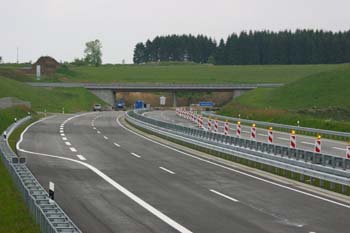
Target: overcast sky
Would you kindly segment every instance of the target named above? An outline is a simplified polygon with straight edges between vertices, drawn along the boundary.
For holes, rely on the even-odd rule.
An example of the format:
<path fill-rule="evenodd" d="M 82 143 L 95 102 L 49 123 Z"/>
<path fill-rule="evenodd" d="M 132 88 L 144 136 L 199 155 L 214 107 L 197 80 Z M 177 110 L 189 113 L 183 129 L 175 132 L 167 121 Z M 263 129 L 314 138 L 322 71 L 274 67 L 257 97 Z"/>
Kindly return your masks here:
<path fill-rule="evenodd" d="M 321 29 L 337 31 L 350 29 L 350 0 L 344 0 L 122 0 L 0 0 L 0 54 L 5 62 L 16 62 L 16 48 L 19 47 L 19 58 L 20 62 L 35 60 L 42 55 L 51 55 L 59 61 L 71 61 L 76 57 L 82 57 L 85 44 L 88 40 L 100 39 L 103 45 L 103 63 L 120 63 L 124 58 L 128 64 L 132 62 L 133 48 L 137 42 L 143 42 L 158 35 L 177 34 L 205 34 L 218 40 L 234 32 L 238 33 L 243 30 L 259 30 L 264 29 L 277 30 L 303 28 Z"/>

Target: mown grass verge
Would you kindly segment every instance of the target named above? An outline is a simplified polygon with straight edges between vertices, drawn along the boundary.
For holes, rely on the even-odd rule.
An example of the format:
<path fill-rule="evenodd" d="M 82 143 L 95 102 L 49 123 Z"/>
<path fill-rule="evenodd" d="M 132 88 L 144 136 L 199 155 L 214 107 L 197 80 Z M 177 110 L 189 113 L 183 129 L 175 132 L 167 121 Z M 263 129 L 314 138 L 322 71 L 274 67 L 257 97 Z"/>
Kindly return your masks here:
<path fill-rule="evenodd" d="M 338 131 L 350 132 L 350 110 L 349 93 L 348 88 L 350 84 L 350 64 L 341 67 L 335 70 L 316 74 L 303 78 L 279 88 L 271 89 L 258 89 L 248 92 L 229 103 L 220 110 L 219 114 L 236 117 L 240 114 L 241 118 L 253 120 L 272 122 L 293 125 L 297 126 L 297 121 L 300 121 L 300 126 Z"/>
<path fill-rule="evenodd" d="M 40 229 L 31 215 L 21 195 L 15 185 L 12 179 L 4 165 L 0 159 L 0 162 L 0 229 L 0 233 L 39 233 Z M 15 117 L 19 119 L 27 115 L 29 109 L 22 107 L 16 107 L 14 108 L 0 110 L 0 132 L 3 132 L 8 126 L 12 124 Z"/>

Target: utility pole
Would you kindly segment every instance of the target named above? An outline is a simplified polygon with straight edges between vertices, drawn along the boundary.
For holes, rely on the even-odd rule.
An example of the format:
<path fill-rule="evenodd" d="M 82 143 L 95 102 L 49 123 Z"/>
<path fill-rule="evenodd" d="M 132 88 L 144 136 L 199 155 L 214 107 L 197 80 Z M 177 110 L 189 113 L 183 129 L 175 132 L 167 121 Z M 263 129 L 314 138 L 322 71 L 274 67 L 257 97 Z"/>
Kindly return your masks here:
<path fill-rule="evenodd" d="M 17 47 L 17 65 L 19 62 L 19 47 Z"/>

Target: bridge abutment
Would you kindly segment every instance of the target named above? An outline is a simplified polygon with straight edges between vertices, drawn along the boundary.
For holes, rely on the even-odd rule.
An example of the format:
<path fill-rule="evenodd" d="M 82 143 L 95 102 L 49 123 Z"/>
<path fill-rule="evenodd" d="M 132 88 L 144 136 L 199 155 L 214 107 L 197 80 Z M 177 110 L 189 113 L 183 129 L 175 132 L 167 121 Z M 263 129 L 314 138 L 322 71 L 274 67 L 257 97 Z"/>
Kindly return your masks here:
<path fill-rule="evenodd" d="M 100 89 L 89 89 L 89 91 L 99 98 L 113 107 L 115 107 L 116 101 L 116 90 Z"/>

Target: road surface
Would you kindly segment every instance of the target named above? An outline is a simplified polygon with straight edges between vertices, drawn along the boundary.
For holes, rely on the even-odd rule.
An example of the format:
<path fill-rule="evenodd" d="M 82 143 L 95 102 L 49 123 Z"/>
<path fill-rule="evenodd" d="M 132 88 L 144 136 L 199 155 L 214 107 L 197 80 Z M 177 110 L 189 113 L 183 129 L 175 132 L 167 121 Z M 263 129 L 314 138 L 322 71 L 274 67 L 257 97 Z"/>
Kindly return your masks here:
<path fill-rule="evenodd" d="M 105 233 L 112 232 L 157 232 L 161 233 L 172 232 L 230 233 L 235 232 L 243 233 L 260 232 L 278 233 L 285 232 L 348 233 L 350 229 L 350 208 L 349 204 L 300 190 L 290 186 L 263 178 L 193 154 L 186 153 L 145 138 L 126 129 L 116 119 L 124 113 L 106 112 L 104 113 L 92 113 L 74 116 L 68 115 L 61 115 L 46 119 L 31 126 L 25 131 L 18 149 L 28 158 L 28 167 L 47 190 L 49 181 L 55 182 L 55 199 L 84 233 L 93 232 Z"/>
<path fill-rule="evenodd" d="M 168 111 L 153 111 L 145 113 L 145 115 L 155 119 L 166 121 L 177 124 L 190 127 L 198 127 L 190 121 L 186 119 L 176 116 L 175 111 Z M 321 139 L 321 152 L 325 154 L 333 155 L 343 157 L 345 157 L 346 153 L 346 148 L 347 144 L 345 142 L 333 140 L 325 139 Z M 296 135 L 297 144 L 297 148 L 305 150 L 314 151 L 315 147 L 315 137 L 311 137 L 302 135 Z M 290 139 L 290 134 L 283 132 L 273 131 L 273 143 L 275 144 L 289 147 Z M 268 136 L 268 131 L 265 129 L 257 128 L 257 141 L 267 142 Z M 250 138 L 250 126 L 241 125 L 242 130 L 241 137 L 248 139 Z M 230 127 L 229 134 L 236 136 L 236 124 L 230 123 Z M 223 133 L 224 122 L 219 120 L 219 132 Z M 207 118 L 203 118 L 203 126 L 207 128 Z M 214 123 L 212 120 L 212 126 Z"/>

